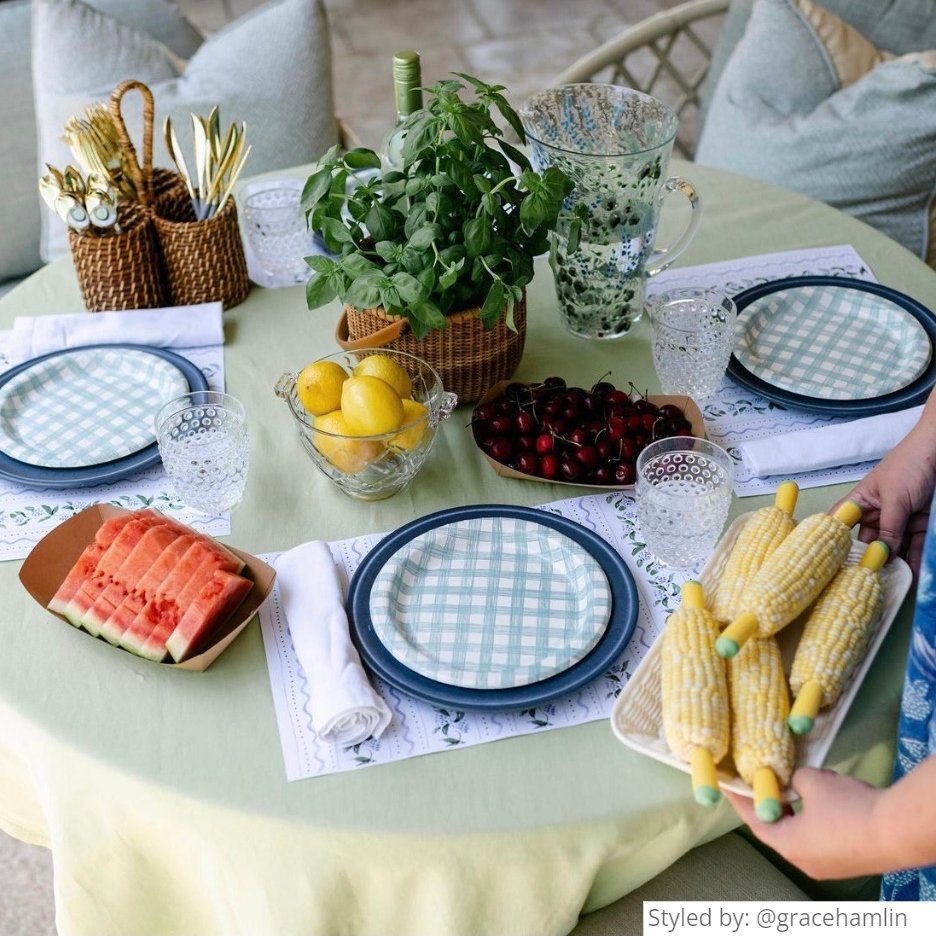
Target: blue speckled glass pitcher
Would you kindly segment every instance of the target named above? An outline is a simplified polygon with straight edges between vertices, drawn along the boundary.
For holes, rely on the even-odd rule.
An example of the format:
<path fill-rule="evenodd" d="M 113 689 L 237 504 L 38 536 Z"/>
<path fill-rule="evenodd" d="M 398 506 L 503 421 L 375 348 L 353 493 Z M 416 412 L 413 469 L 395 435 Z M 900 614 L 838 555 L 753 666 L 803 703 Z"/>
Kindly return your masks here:
<path fill-rule="evenodd" d="M 519 110 L 531 150 L 531 161 L 538 171 L 554 165 L 565 171 L 576 184 L 553 236 L 550 256 L 563 323 L 570 332 L 584 338 L 614 339 L 627 334 L 644 311 L 646 278 L 664 270 L 685 250 L 697 230 L 702 208 L 694 186 L 680 178 L 666 176 L 679 120 L 671 108 L 651 96 L 621 86 L 583 83 L 554 88 L 533 95 Z M 653 249 L 661 202 L 672 191 L 688 197 L 692 211 L 685 231 L 669 248 Z"/>

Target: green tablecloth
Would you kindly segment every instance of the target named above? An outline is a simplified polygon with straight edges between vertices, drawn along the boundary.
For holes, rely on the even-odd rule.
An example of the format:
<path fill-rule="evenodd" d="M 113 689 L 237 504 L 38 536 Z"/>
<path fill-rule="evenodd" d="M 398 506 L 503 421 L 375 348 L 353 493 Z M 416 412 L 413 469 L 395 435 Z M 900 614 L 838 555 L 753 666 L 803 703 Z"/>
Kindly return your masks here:
<path fill-rule="evenodd" d="M 649 879 L 689 848 L 738 824 L 727 805 L 711 811 L 693 805 L 685 775 L 624 748 L 602 722 L 287 784 L 257 621 L 203 675 L 174 671 L 135 659 L 62 624 L 35 605 L 17 581 L 18 562 L 0 564 L 4 602 L 0 634 L 0 826 L 25 840 L 52 845 L 59 932 L 70 934 L 245 934 L 561 934 L 571 929 L 580 911 L 605 905 Z M 287 410 L 271 391 L 277 377 L 333 350 L 337 305 L 309 313 L 300 288 L 270 291 L 255 288 L 245 303 L 226 313 L 226 386 L 246 402 L 251 432 L 251 466 L 245 501 L 235 512 L 230 542 L 253 553 L 282 550 L 312 538 L 331 539 L 390 529 L 441 507 L 500 502 L 534 505 L 574 494 L 569 488 L 500 479 L 484 464 L 465 427 L 469 411 L 461 407 L 445 425 L 430 460 L 409 490 L 381 503 L 355 503 L 337 492 L 303 453 Z M 695 166 L 676 165 L 699 186 L 706 207 L 701 230 L 682 265 L 799 247 L 852 243 L 881 280 L 936 308 L 936 274 L 908 252 L 850 217 L 777 188 Z M 611 369 L 614 382 L 656 389 L 644 323 L 625 341 L 589 344 L 569 337 L 559 325 L 550 272 L 543 262 L 529 292 L 530 330 L 518 380 L 561 374 L 572 382 L 591 383 Z M 829 764 L 882 785 L 889 779 L 909 618 L 905 609 L 863 686 L 832 752 Z M 39 272 L 0 301 L 0 327 L 9 327 L 13 317 L 82 309 L 71 264 L 64 260 Z M 804 490 L 799 512 L 825 509 L 845 487 Z M 734 514 L 763 504 L 755 497 L 733 504 Z"/>

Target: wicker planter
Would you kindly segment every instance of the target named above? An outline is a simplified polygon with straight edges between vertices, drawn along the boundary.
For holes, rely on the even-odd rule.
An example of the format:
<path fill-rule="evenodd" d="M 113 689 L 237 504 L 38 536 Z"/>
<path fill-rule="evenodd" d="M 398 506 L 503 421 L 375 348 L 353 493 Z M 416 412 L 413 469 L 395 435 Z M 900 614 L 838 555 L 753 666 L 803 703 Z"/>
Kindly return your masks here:
<path fill-rule="evenodd" d="M 492 328 L 486 329 L 479 320 L 480 308 L 473 308 L 449 315 L 447 327 L 431 331 L 425 338 L 418 339 L 413 335 L 405 318 L 388 316 L 382 307 L 360 310 L 346 305 L 336 331 L 336 341 L 345 350 L 371 349 L 384 347 L 409 353 L 426 361 L 439 373 L 445 389 L 456 394 L 460 403 L 477 401 L 493 384 L 512 377 L 522 356 L 526 332 L 526 291 L 514 308 L 515 331 L 508 328 L 503 318 Z"/>

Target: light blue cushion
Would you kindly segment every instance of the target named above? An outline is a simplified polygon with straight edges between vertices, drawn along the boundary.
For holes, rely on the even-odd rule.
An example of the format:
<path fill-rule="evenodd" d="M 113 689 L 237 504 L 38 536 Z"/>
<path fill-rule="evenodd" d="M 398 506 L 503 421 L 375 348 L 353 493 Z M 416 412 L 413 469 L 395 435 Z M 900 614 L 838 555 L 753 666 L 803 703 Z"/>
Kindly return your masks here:
<path fill-rule="evenodd" d="M 0 282 L 32 272 L 41 265 L 39 249 L 40 229 L 40 204 L 37 197 L 37 132 L 33 101 L 30 38 L 30 0 L 8 0 L 0 4 L 0 151 L 0 176 L 3 180 L 3 196 L 0 200 L 0 229 L 4 232 L 0 240 Z M 173 5 L 163 0 L 89 0 L 90 5 L 148 34 L 182 57 L 191 56 L 203 39 Z"/>
<path fill-rule="evenodd" d="M 900 55 L 910 52 L 936 49 L 936 4 L 931 0 L 826 0 L 821 5 L 856 29 L 879 48 Z M 755 0 L 732 0 L 715 47 L 703 90 L 700 122 L 704 122 L 710 100 L 726 63 L 745 30 Z"/>
<path fill-rule="evenodd" d="M 927 257 L 930 241 L 930 208 L 936 186 L 936 53 L 909 54 L 881 63 L 843 88 L 827 48 L 792 0 L 755 0 L 746 29 L 726 65 L 713 96 L 696 151 L 696 161 L 784 185 L 853 214 L 897 240 L 919 256 Z"/>
<path fill-rule="evenodd" d="M 169 115 L 191 168 L 191 114 L 207 115 L 217 103 L 222 124 L 247 122 L 247 142 L 253 147 L 243 173 L 255 174 L 313 161 L 338 140 L 333 102 L 328 25 L 321 0 L 281 0 L 258 8 L 209 37 L 186 63 L 148 35 L 87 8 L 77 0 L 33 0 L 33 65 L 39 140 L 39 167 L 47 161 L 60 167 L 70 160 L 70 151 L 59 138 L 68 119 L 94 101 L 106 100 L 115 86 L 128 77 L 147 83 L 155 98 L 156 122 L 154 164 L 174 168 L 163 145 L 162 124 Z M 43 209 L 43 256 L 48 260 L 67 252 L 66 230 L 60 219 Z M 139 94 L 127 95 L 125 113 L 128 127 L 142 159 Z"/>

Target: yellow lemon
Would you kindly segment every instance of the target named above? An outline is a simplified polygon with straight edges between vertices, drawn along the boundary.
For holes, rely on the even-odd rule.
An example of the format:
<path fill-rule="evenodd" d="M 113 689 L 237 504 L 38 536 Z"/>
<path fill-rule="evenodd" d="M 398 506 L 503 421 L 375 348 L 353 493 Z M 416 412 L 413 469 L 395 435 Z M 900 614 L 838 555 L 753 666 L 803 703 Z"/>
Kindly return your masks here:
<path fill-rule="evenodd" d="M 372 376 L 382 379 L 392 387 L 402 399 L 412 396 L 412 382 L 406 370 L 394 359 L 387 355 L 375 354 L 364 358 L 353 370 L 353 376 Z"/>
<path fill-rule="evenodd" d="M 428 409 L 421 403 L 407 398 L 402 401 L 404 412 L 402 425 L 410 427 L 396 435 L 391 439 L 389 444 L 394 447 L 412 451 L 418 446 L 424 435 L 428 426 Z"/>
<path fill-rule="evenodd" d="M 320 416 L 339 409 L 342 384 L 350 377 L 343 367 L 335 362 L 326 360 L 314 362 L 306 366 L 297 377 L 297 395 L 302 406 L 312 415 Z"/>
<path fill-rule="evenodd" d="M 314 445 L 331 464 L 347 474 L 356 474 L 379 457 L 386 447 L 382 442 L 369 440 L 356 440 L 352 438 L 339 438 L 322 434 L 326 432 L 344 436 L 352 435 L 342 413 L 338 410 L 316 417 L 315 428 L 322 431 L 314 433 L 313 438 Z"/>
<path fill-rule="evenodd" d="M 341 395 L 341 410 L 352 435 L 376 435 L 391 432 L 399 428 L 403 421 L 403 405 L 400 397 L 392 387 L 380 378 L 366 375 L 349 377 L 342 386 Z"/>

